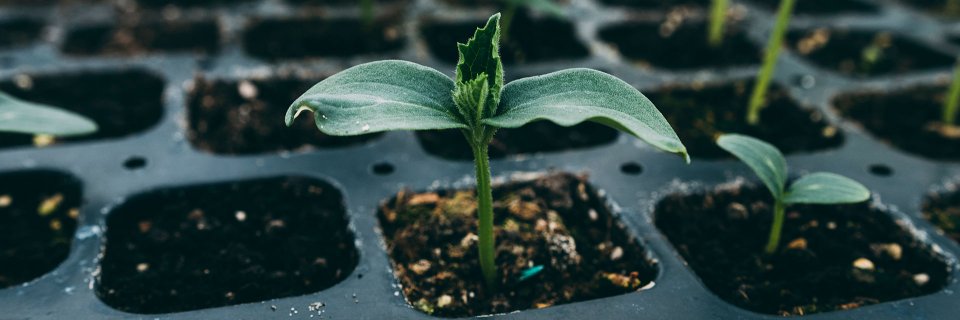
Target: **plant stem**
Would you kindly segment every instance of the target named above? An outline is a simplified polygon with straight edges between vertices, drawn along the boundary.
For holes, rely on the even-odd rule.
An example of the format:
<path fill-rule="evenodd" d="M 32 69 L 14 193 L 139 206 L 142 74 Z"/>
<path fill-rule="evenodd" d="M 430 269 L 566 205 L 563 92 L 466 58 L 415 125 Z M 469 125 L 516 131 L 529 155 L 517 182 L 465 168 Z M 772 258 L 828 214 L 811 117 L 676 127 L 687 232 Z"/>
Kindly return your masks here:
<path fill-rule="evenodd" d="M 501 42 L 505 43 L 509 35 L 509 33 L 512 22 L 517 10 L 517 5 L 515 1 L 506 0 L 506 6 L 501 16 L 500 25 L 501 23 Z"/>
<path fill-rule="evenodd" d="M 475 143 L 473 148 L 476 171 L 478 208 L 479 222 L 478 234 L 479 242 L 479 260 L 484 279 L 488 288 L 495 289 L 497 282 L 497 269 L 495 263 L 495 237 L 493 227 L 494 216 L 492 206 L 491 172 L 489 167 L 488 146 L 486 143 Z"/>
<path fill-rule="evenodd" d="M 785 204 L 779 200 L 775 200 L 774 218 L 773 223 L 771 227 L 771 230 L 765 250 L 766 254 L 771 254 L 775 253 L 779 245 L 782 227 L 783 227 L 785 212 Z"/>
<path fill-rule="evenodd" d="M 759 113 L 766 101 L 766 93 L 776 65 L 786 31 L 789 24 L 790 17 L 796 0 L 782 0 L 778 12 L 776 23 L 766 48 L 763 64 L 755 83 L 750 101 L 746 120 L 748 124 L 755 125 L 759 123 Z"/>
<path fill-rule="evenodd" d="M 727 7 L 728 7 L 728 0 L 713 0 L 712 5 L 708 35 L 708 44 L 713 47 L 718 47 L 722 44 Z"/>
<path fill-rule="evenodd" d="M 365 28 L 372 29 L 373 25 L 374 15 L 374 9 L 373 0 L 361 0 L 361 18 L 363 22 Z"/>
<path fill-rule="evenodd" d="M 949 125 L 955 125 L 956 121 L 958 102 L 960 99 L 960 60 L 955 68 L 952 82 L 950 86 L 948 94 L 945 101 L 942 117 L 942 123 Z"/>

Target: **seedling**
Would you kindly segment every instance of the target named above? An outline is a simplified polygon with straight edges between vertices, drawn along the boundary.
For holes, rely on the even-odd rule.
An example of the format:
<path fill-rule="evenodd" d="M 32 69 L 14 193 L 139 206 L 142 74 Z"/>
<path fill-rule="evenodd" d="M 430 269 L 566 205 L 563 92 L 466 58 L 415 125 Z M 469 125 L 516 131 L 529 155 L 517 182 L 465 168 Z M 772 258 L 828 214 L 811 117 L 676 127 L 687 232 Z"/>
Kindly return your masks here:
<path fill-rule="evenodd" d="M 72 136 L 92 133 L 97 130 L 96 124 L 90 120 L 74 113 L 48 106 L 33 103 L 20 100 L 0 91 L 0 132 L 9 132 L 55 136 Z"/>
<path fill-rule="evenodd" d="M 727 9 L 729 0 L 713 0 L 712 3 L 708 36 L 708 42 L 711 47 L 719 47 L 722 43 Z"/>
<path fill-rule="evenodd" d="M 942 115 L 942 122 L 947 125 L 952 126 L 956 124 L 957 109 L 960 98 L 960 60 L 954 70 L 953 79 L 944 102 L 944 107 Z"/>
<path fill-rule="evenodd" d="M 748 124 L 755 125 L 759 123 L 759 116 L 760 110 L 766 103 L 766 95 L 778 58 L 786 31 L 789 24 L 790 16 L 794 8 L 795 0 L 782 0 L 778 11 L 777 18 L 773 32 L 770 36 L 765 52 L 763 64 L 756 80 L 750 100 L 746 119 Z"/>
<path fill-rule="evenodd" d="M 787 180 L 788 173 L 785 159 L 781 152 L 775 147 L 761 140 L 749 136 L 734 134 L 724 134 L 717 141 L 718 146 L 733 154 L 753 170 L 768 189 L 774 198 L 774 218 L 765 250 L 766 254 L 773 254 L 778 248 L 784 219 L 786 206 L 793 204 L 833 204 L 856 203 L 866 201 L 870 195 L 869 190 L 858 182 L 836 174 L 821 172 L 809 174 L 799 178 L 787 187 Z"/>
<path fill-rule="evenodd" d="M 517 80 L 504 85 L 503 69 L 499 54 L 500 14 L 496 14 L 464 44 L 458 44 L 459 59 L 455 80 L 436 70 L 410 62 L 391 60 L 363 64 L 347 69 L 316 84 L 295 101 L 288 110 L 285 121 L 288 127 L 303 110 L 312 111 L 317 127 L 324 133 L 336 136 L 346 136 L 393 130 L 421 130 L 460 129 L 473 151 L 476 173 L 479 225 L 478 229 L 479 261 L 487 287 L 495 288 L 498 282 L 495 261 L 492 200 L 488 147 L 498 128 L 516 128 L 537 120 L 548 120 L 563 126 L 570 126 L 586 121 L 594 121 L 629 133 L 659 149 L 680 155 L 689 161 L 686 149 L 665 119 L 651 102 L 633 87 L 613 76 L 592 69 L 568 69 L 544 75 Z"/>
<path fill-rule="evenodd" d="M 565 16 L 563 8 L 551 0 L 499 0 L 506 4 L 502 19 L 501 35 L 504 40 L 508 37 L 510 28 L 517 9 L 521 6 L 525 6 L 533 10 L 541 11 L 556 17 L 561 18 Z"/>

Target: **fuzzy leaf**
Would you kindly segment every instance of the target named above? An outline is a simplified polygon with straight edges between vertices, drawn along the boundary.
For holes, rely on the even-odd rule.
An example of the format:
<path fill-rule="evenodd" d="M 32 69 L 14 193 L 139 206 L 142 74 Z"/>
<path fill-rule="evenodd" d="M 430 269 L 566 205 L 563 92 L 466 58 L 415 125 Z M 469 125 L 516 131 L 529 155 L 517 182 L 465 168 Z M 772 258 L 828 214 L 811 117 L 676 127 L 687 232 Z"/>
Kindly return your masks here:
<path fill-rule="evenodd" d="M 461 86 L 485 74 L 488 82 L 488 96 L 486 100 L 486 105 L 478 106 L 483 119 L 495 114 L 500 101 L 501 91 L 504 83 L 503 76 L 503 69 L 499 52 L 500 30 L 500 13 L 491 16 L 483 28 L 478 28 L 473 36 L 465 44 L 457 43 L 459 57 L 456 78 L 457 86 Z"/>
<path fill-rule="evenodd" d="M 58 136 L 71 136 L 91 133 L 97 131 L 97 125 L 92 121 L 84 117 L 71 112 L 44 105 L 23 101 L 4 93 L 0 92 L 0 131 L 33 134 L 44 134 Z"/>
<path fill-rule="evenodd" d="M 345 136 L 392 130 L 421 130 L 463 128 L 467 127 L 457 113 L 452 97 L 455 85 L 452 79 L 433 69 L 406 61 L 388 60 L 363 64 L 347 69 L 316 84 L 295 101 L 287 111 L 285 121 L 288 127 L 302 110 L 312 111 L 318 128 L 327 135 Z"/>
<path fill-rule="evenodd" d="M 831 173 L 820 172 L 803 176 L 792 184 L 789 188 L 783 201 L 789 204 L 830 204 L 853 203 L 866 201 L 870 195 L 869 190 L 864 186 L 858 182 L 843 176 Z"/>
<path fill-rule="evenodd" d="M 455 104 L 463 116 L 472 127 L 480 122 L 479 113 L 477 107 L 485 105 L 489 95 L 489 88 L 486 74 L 481 73 L 478 77 L 472 80 L 459 84 L 453 92 L 453 97 Z"/>
<path fill-rule="evenodd" d="M 548 120 L 563 126 L 570 126 L 586 121 L 597 122 L 629 133 L 656 147 L 665 151 L 682 155 L 689 163 L 689 157 L 685 148 L 669 124 L 654 106 L 652 102 L 632 86 L 613 76 L 592 69 L 568 69 L 544 75 L 521 79 L 507 84 L 504 88 L 500 110 L 496 116 L 483 120 L 484 123 L 495 127 L 516 128 L 537 120 Z"/>
<path fill-rule="evenodd" d="M 761 140 L 748 136 L 736 134 L 724 134 L 717 141 L 718 146 L 734 155 L 751 168 L 771 192 L 775 199 L 782 199 L 783 197 L 787 174 L 787 168 L 785 159 L 781 152 L 775 147 Z"/>

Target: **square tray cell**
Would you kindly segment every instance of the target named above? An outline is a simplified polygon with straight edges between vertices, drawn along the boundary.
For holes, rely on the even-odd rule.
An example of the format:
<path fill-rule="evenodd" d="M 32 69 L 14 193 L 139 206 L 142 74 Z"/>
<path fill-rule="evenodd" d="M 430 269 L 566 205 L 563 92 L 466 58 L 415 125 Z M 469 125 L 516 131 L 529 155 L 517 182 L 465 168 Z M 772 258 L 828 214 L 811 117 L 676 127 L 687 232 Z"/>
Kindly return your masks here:
<path fill-rule="evenodd" d="M 163 105 L 162 96 L 165 84 L 164 79 L 148 71 L 136 69 L 75 72 L 36 75 L 19 75 L 8 80 L 0 81 L 0 90 L 24 100 L 50 105 L 72 111 L 92 119 L 99 127 L 97 132 L 89 135 L 67 138 L 62 141 L 88 141 L 124 137 L 143 132 L 158 123 L 163 113 Z M 29 135 L 6 133 L 0 133 L 0 148 L 32 145 L 34 139 Z"/>
<path fill-rule="evenodd" d="M 892 32 L 819 28 L 817 29 L 790 32 L 787 36 L 788 45 L 798 55 L 819 67 L 853 78 L 864 78 L 899 75 L 952 66 L 955 61 L 954 57 Z"/>
<path fill-rule="evenodd" d="M 111 212 L 107 219 L 106 244 L 101 262 L 102 272 L 95 289 L 99 298 L 112 307 L 126 312 L 152 314 L 202 309 L 314 293 L 333 286 L 349 276 L 357 264 L 359 255 L 354 244 L 354 235 L 347 227 L 343 198 L 339 191 L 327 183 L 311 179 L 291 177 L 264 179 L 165 189 L 137 195 Z"/>
<path fill-rule="evenodd" d="M 803 0 L 795 2 L 794 14 L 801 15 L 825 15 L 848 14 L 872 14 L 878 11 L 875 5 L 863 0 Z M 777 11 L 782 0 L 749 0 L 750 2 L 770 11 L 775 12 Z"/>
<path fill-rule="evenodd" d="M 716 146 L 715 137 L 723 133 L 739 133 L 754 136 L 775 145 L 786 154 L 801 152 L 814 152 L 838 147 L 842 145 L 843 139 L 842 131 L 830 124 L 819 111 L 803 108 L 796 103 L 784 89 L 775 84 L 769 88 L 767 96 L 767 106 L 760 111 L 760 125 L 750 125 L 746 123 L 745 116 L 754 82 L 744 80 L 703 86 L 685 86 L 667 87 L 654 90 L 645 90 L 644 94 L 654 103 L 676 131 L 680 138 L 690 151 L 692 157 L 709 159 L 730 158 L 730 154 Z"/>
<path fill-rule="evenodd" d="M 91 55 L 105 55 L 130 56 L 153 52 L 190 52 L 206 54 L 218 52 L 220 39 L 219 28 L 216 22 L 211 20 L 194 22 L 174 21 L 155 23 L 148 23 L 129 26 L 106 24 L 77 27 L 69 31 L 63 44 L 62 51 L 67 54 L 84 56 Z"/>
<path fill-rule="evenodd" d="M 931 159 L 955 161 L 960 159 L 960 132 L 954 127 L 943 125 L 941 115 L 947 87 L 917 87 L 891 92 L 866 92 L 845 94 L 837 97 L 832 102 L 835 108 L 845 117 L 859 124 L 873 136 L 905 152 Z"/>
<path fill-rule="evenodd" d="M 548 121 L 537 121 L 515 129 L 499 129 L 489 147 L 489 156 L 494 159 L 503 158 L 508 156 L 581 149 L 605 145 L 615 142 L 619 134 L 616 130 L 600 124 L 589 122 L 570 127 L 564 127 Z M 440 130 L 438 131 L 417 131 L 416 135 L 421 146 L 430 154 L 451 160 L 473 161 L 473 153 L 460 130 Z"/>
<path fill-rule="evenodd" d="M 518 10 L 512 21 L 509 33 L 502 41 L 500 45 L 500 52 L 503 64 L 511 64 L 549 62 L 584 58 L 589 55 L 589 51 L 578 39 L 574 25 L 568 22 L 550 17 L 538 18 L 533 18 L 524 10 Z M 454 65 L 458 62 L 458 52 L 454 44 L 466 42 L 474 33 L 477 28 L 483 26 L 485 21 L 453 22 L 430 20 L 421 21 L 420 31 L 431 54 L 438 59 L 446 63 Z"/>
<path fill-rule="evenodd" d="M 360 20 L 355 19 L 312 17 L 310 18 L 280 19 L 267 19 L 257 20 L 250 24 L 243 33 L 243 46 L 247 53 L 255 57 L 267 60 L 298 59 L 325 57 L 347 57 L 366 54 L 382 54 L 400 50 L 406 41 L 400 21 L 392 18 L 375 20 L 369 27 Z"/>
<path fill-rule="evenodd" d="M 473 190 L 446 190 L 422 193 L 400 192 L 397 196 L 382 203 L 379 217 L 394 270 L 402 285 L 403 294 L 414 308 L 428 314 L 444 317 L 465 317 L 537 308 L 636 292 L 652 281 L 658 273 L 656 264 L 639 243 L 613 215 L 585 179 L 568 174 L 552 174 L 529 181 L 509 183 L 493 189 L 498 272 L 501 276 L 498 292 L 486 290 L 478 263 L 476 228 L 477 220 Z M 532 272 L 528 278 L 521 279 L 524 272 Z"/>
<path fill-rule="evenodd" d="M 765 187 L 736 183 L 718 187 L 714 190 L 689 194 L 670 194 L 660 201 L 655 207 L 655 223 L 708 289 L 727 302 L 754 312 L 786 316 L 843 310 L 930 294 L 941 290 L 948 282 L 949 268 L 944 259 L 894 220 L 889 213 L 868 202 L 854 205 L 797 205 L 788 207 L 779 250 L 767 256 L 764 250 L 773 217 L 771 197 Z"/>
<path fill-rule="evenodd" d="M 61 173 L 46 171 L 24 171 L 0 174 L 0 219 L 5 222 L 0 224 L 0 288 L 10 287 L 27 282 L 53 270 L 68 256 L 76 227 L 81 201 L 81 185 L 76 179 Z"/>
<path fill-rule="evenodd" d="M 312 117 L 298 117 L 294 126 L 288 127 L 283 123 L 285 113 L 292 102 L 321 79 L 278 78 L 251 80 L 207 80 L 199 78 L 195 80 L 194 88 L 188 93 L 188 118 L 189 128 L 188 139 L 198 149 L 219 154 L 252 154 L 301 149 L 306 147 L 331 148 L 361 144 L 382 135 L 378 133 L 347 137 L 336 137 L 325 135 L 318 130 Z"/>
<path fill-rule="evenodd" d="M 723 42 L 718 48 L 709 45 L 707 39 L 707 25 L 702 21 L 684 21 L 677 24 L 666 22 L 627 22 L 600 29 L 599 38 L 614 47 L 626 58 L 641 66 L 672 70 L 684 70 L 759 65 L 761 52 L 747 37 L 746 33 L 733 23 L 726 30 Z"/>
<path fill-rule="evenodd" d="M 947 185 L 945 190 L 928 195 L 923 204 L 922 214 L 924 218 L 928 220 L 943 232 L 943 234 L 955 241 L 960 242 L 960 192 L 957 192 L 957 186 L 955 182 Z"/>
<path fill-rule="evenodd" d="M 0 21 L 0 49 L 6 49 L 19 47 L 28 45 L 39 40 L 43 26 L 43 22 L 37 20 L 25 18 L 19 18 L 5 21 Z"/>

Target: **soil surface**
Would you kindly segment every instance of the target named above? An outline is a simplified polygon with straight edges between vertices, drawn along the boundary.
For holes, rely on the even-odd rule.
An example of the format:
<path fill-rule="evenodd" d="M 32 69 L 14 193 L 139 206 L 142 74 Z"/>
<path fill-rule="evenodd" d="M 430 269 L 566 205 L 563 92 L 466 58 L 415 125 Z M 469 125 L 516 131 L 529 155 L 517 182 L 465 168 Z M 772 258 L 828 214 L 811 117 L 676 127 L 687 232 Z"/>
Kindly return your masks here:
<path fill-rule="evenodd" d="M 675 130 L 693 157 L 710 159 L 733 157 L 715 145 L 715 138 L 724 133 L 739 133 L 753 136 L 775 145 L 784 153 L 810 152 L 839 147 L 843 141 L 842 131 L 829 124 L 821 113 L 812 109 L 804 109 L 797 105 L 781 87 L 772 84 L 767 95 L 768 105 L 760 111 L 760 125 L 754 126 L 746 123 L 745 116 L 753 84 L 751 81 L 739 81 L 731 83 L 702 87 L 669 87 L 644 93 L 658 108 Z"/>
<path fill-rule="evenodd" d="M 804 0 L 795 2 L 794 14 L 805 15 L 851 14 L 871 14 L 877 12 L 877 6 L 861 0 Z M 780 4 L 781 0 L 748 0 L 752 3 L 771 11 L 776 12 Z"/>
<path fill-rule="evenodd" d="M 51 271 L 67 258 L 69 253 L 79 214 L 78 208 L 81 203 L 81 186 L 79 181 L 60 173 L 44 171 L 23 171 L 21 172 L 0 174 L 0 220 L 4 221 L 0 226 L 0 289 L 27 282 Z"/>
<path fill-rule="evenodd" d="M 811 30 L 790 32 L 787 36 L 787 43 L 793 51 L 819 67 L 833 71 L 849 77 L 864 78 L 879 76 L 890 76 L 952 66 L 956 59 L 948 54 L 937 51 L 922 44 L 887 32 L 861 31 L 819 28 Z"/>
<path fill-rule="evenodd" d="M 286 112 L 291 103 L 304 92 L 322 79 L 276 78 L 271 79 L 235 81 L 209 80 L 198 78 L 195 82 L 195 87 L 188 95 L 188 107 L 189 141 L 199 149 L 220 154 L 252 154 L 284 150 L 296 150 L 310 146 L 323 148 L 338 147 L 360 144 L 380 136 L 380 133 L 346 137 L 336 137 L 325 135 L 318 130 L 312 116 L 300 116 L 292 127 L 287 127 L 283 120 Z"/>
<path fill-rule="evenodd" d="M 727 27 L 722 45 L 714 47 L 707 43 L 707 26 L 703 21 L 675 20 L 668 19 L 663 23 L 641 22 L 630 22 L 609 27 L 600 31 L 599 38 L 617 48 L 623 56 L 642 66 L 675 70 L 760 65 L 761 51 L 748 39 L 746 33 L 734 25 Z"/>
<path fill-rule="evenodd" d="M 476 217 L 476 204 L 473 190 L 446 191 L 423 193 L 401 192 L 394 198 L 382 204 L 379 217 L 396 275 L 400 280 L 406 299 L 417 309 L 436 316 L 449 317 L 473 316 L 537 308 L 634 292 L 651 282 L 657 274 L 657 268 L 640 245 L 610 213 L 584 178 L 566 174 L 552 174 L 529 182 L 513 183 L 494 188 L 495 229 L 500 280 L 499 290 L 492 291 L 484 286 L 477 258 Z M 522 281 L 521 276 L 525 271 L 543 269 Z"/>
<path fill-rule="evenodd" d="M 946 284 L 949 268 L 940 257 L 896 222 L 884 211 L 865 203 L 853 205 L 799 205 L 788 207 L 779 250 L 771 256 L 763 253 L 772 220 L 772 201 L 767 190 L 761 186 L 741 186 L 736 183 L 720 187 L 712 192 L 689 195 L 673 194 L 656 205 L 656 224 L 708 288 L 727 302 L 755 312 L 788 316 L 850 309 L 867 305 L 919 296 L 939 291 Z"/>
<path fill-rule="evenodd" d="M 183 22 L 170 21 L 161 23 L 152 23 L 130 26 L 98 25 L 79 27 L 71 30 L 67 35 L 62 49 L 64 53 L 75 55 L 135 55 L 150 52 L 191 52 L 207 54 L 214 53 L 219 50 L 219 27 L 215 21 Z"/>
<path fill-rule="evenodd" d="M 353 19 L 301 18 L 297 19 L 264 19 L 253 22 L 243 34 L 243 46 L 247 53 L 255 57 L 268 60 L 313 58 L 320 57 L 348 57 L 365 54 L 381 54 L 401 49 L 406 41 L 399 18 L 375 19 L 369 27 L 361 21 Z"/>
<path fill-rule="evenodd" d="M 922 212 L 924 217 L 943 231 L 945 235 L 956 241 L 960 242 L 960 193 L 952 191 L 943 193 L 933 194 L 928 197 L 924 203 Z"/>
<path fill-rule="evenodd" d="M 909 153 L 937 160 L 960 160 L 960 128 L 944 125 L 940 120 L 947 87 L 916 87 L 906 90 L 891 92 L 859 93 L 840 96 L 833 100 L 833 104 L 837 110 L 847 118 L 857 122 L 874 136 L 895 147 Z"/>
<path fill-rule="evenodd" d="M 159 122 L 163 112 L 162 96 L 165 84 L 164 80 L 156 74 L 138 69 L 123 69 L 110 71 L 60 73 L 37 75 L 18 75 L 0 82 L 0 90 L 24 100 L 45 104 L 73 111 L 94 120 L 98 125 L 98 132 L 89 135 L 59 139 L 63 141 L 85 141 L 128 136 L 146 130 Z M 35 144 L 34 138 L 30 135 L 7 133 L 0 133 L 0 148 Z"/>
<path fill-rule="evenodd" d="M 353 233 L 348 230 L 342 195 L 329 184 L 303 178 L 279 178 L 161 190 L 135 197 L 108 215 L 105 252 L 101 262 L 102 274 L 96 286 L 96 294 L 107 304 L 121 311 L 152 314 L 192 310 L 253 302 L 317 292 L 338 283 L 350 274 L 358 262 Z"/>
<path fill-rule="evenodd" d="M 619 134 L 616 130 L 597 123 L 584 123 L 571 127 L 564 127 L 548 121 L 537 121 L 515 129 L 499 129 L 489 147 L 489 156 L 494 159 L 514 155 L 561 151 L 593 147 L 613 143 L 617 138 Z M 442 130 L 438 131 L 417 131 L 416 134 L 421 146 L 429 153 L 446 159 L 472 161 L 473 154 L 462 133 L 458 130 Z"/>
<path fill-rule="evenodd" d="M 568 22 L 551 17 L 542 17 L 534 18 L 524 10 L 518 10 L 512 21 L 509 34 L 501 40 L 500 52 L 503 64 L 510 64 L 546 62 L 577 59 L 586 57 L 590 54 L 587 49 L 578 39 L 574 26 Z M 482 27 L 485 21 L 460 22 L 430 21 L 421 21 L 421 33 L 431 54 L 443 62 L 454 65 L 458 62 L 458 52 L 455 44 L 467 41 L 474 33 L 477 27 Z"/>
<path fill-rule="evenodd" d="M 27 45 L 39 39 L 41 31 L 44 25 L 41 21 L 30 19 L 21 18 L 0 22 L 0 48 L 10 48 Z"/>

